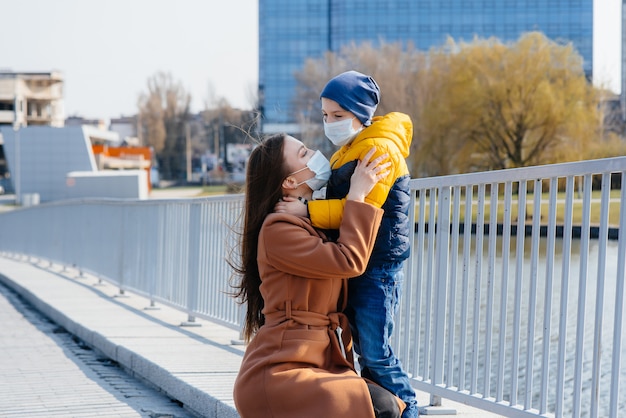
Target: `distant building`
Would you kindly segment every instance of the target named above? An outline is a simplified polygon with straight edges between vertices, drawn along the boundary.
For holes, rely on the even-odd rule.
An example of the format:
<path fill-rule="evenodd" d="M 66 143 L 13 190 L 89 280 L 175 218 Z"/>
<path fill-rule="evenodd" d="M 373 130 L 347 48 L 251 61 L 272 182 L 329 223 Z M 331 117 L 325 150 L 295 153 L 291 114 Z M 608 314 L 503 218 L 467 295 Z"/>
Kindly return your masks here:
<path fill-rule="evenodd" d="M 120 116 L 119 118 L 103 119 L 89 119 L 78 116 L 71 116 L 66 118 L 65 122 L 65 126 L 91 126 L 101 130 L 107 130 L 116 133 L 119 137 L 119 141 L 116 145 L 121 145 L 138 146 L 142 145 L 138 138 L 137 131 L 137 116 L 133 115 L 134 116 Z"/>
<path fill-rule="evenodd" d="M 63 101 L 63 78 L 60 72 L 15 72 L 0 70 L 0 125 L 23 126 L 29 126 L 44 125 L 58 127 L 64 126 L 65 119 Z"/>
<path fill-rule="evenodd" d="M 444 44 L 448 36 L 458 40 L 471 41 L 476 35 L 483 38 L 496 37 L 505 42 L 516 40 L 525 32 L 540 31 L 554 41 L 571 42 L 584 60 L 584 71 L 591 81 L 593 74 L 593 43 L 594 35 L 593 14 L 594 4 L 603 0 L 526 0 L 522 1 L 492 0 L 386 0 L 373 1 L 353 0 L 315 0 L 303 1 L 281 0 L 259 0 L 259 109 L 263 115 L 263 133 L 285 131 L 294 133 L 298 126 L 292 103 L 297 83 L 294 74 L 301 69 L 306 59 L 319 59 L 327 52 L 339 52 L 343 46 L 368 42 L 375 46 L 381 41 L 405 45 L 410 42 L 417 48 L 425 51 Z"/>
<path fill-rule="evenodd" d="M 79 116 L 70 116 L 65 119 L 65 126 L 91 126 L 101 130 L 106 130 L 108 125 L 108 121 L 104 119 L 87 119 L 83 117 Z"/>
<path fill-rule="evenodd" d="M 118 118 L 111 118 L 108 130 L 118 133 L 123 143 L 133 146 L 139 146 L 143 145 L 138 136 L 138 117 L 135 115 L 131 116 L 121 116 Z"/>
<path fill-rule="evenodd" d="M 151 170 L 152 152 L 151 148 L 129 147 L 137 143 L 134 133 L 133 118 L 111 120 L 116 130 L 109 130 L 109 121 L 102 119 L 87 119 L 77 116 L 65 117 L 63 106 L 63 76 L 58 72 L 16 72 L 0 70 L 0 188 L 6 192 L 15 194 L 17 203 L 26 204 L 28 197 L 37 196 L 32 202 L 42 202 L 81 197 L 146 198 L 151 186 Z"/>
<path fill-rule="evenodd" d="M 55 71 L 45 72 L 15 72 L 0 69 L 0 127 L 7 126 L 14 128 L 29 126 L 44 126 L 63 127 L 65 119 L 63 101 L 63 78 L 60 72 Z M 0 136 L 0 188 L 6 191 L 12 191 L 9 169 L 5 152 L 2 136 Z"/>

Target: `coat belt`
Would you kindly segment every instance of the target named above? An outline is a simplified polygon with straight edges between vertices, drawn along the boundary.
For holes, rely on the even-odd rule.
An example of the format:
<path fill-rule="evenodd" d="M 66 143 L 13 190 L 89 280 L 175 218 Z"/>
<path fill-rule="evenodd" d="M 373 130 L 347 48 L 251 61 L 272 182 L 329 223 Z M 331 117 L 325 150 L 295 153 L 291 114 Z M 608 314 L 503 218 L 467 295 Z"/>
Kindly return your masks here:
<path fill-rule="evenodd" d="M 327 314 L 323 314 L 310 311 L 293 310 L 291 307 L 291 301 L 285 301 L 285 311 L 277 311 L 265 314 L 265 324 L 270 326 L 279 324 L 287 320 L 293 320 L 299 324 L 318 327 L 328 327 L 331 332 L 337 339 L 342 355 L 346 358 L 345 344 L 342 335 L 344 329 L 348 329 L 349 325 L 347 317 L 342 312 L 332 312 Z"/>
<path fill-rule="evenodd" d="M 338 327 L 348 325 L 347 319 L 343 313 L 337 312 L 332 312 L 327 314 L 323 314 L 310 311 L 293 310 L 291 307 L 291 301 L 285 301 L 285 311 L 281 310 L 265 314 L 265 321 L 266 325 L 276 325 L 285 321 L 286 320 L 293 320 L 299 324 L 320 327 L 329 326 L 331 330 L 335 330 Z"/>

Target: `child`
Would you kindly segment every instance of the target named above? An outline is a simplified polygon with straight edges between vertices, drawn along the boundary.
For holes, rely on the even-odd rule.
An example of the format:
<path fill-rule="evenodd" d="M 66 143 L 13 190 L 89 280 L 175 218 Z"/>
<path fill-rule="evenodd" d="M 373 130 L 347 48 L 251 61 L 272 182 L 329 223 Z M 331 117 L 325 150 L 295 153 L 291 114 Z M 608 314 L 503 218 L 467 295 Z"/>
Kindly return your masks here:
<path fill-rule="evenodd" d="M 316 228 L 339 229 L 351 176 L 358 160 L 363 158 L 373 145 L 377 148 L 374 157 L 387 153 L 392 163 L 390 175 L 376 185 L 366 198 L 367 202 L 384 209 L 384 215 L 366 272 L 358 278 L 349 281 L 348 306 L 345 312 L 349 319 L 353 333 L 355 351 L 359 356 L 362 376 L 372 380 L 394 393 L 407 404 L 402 418 L 413 418 L 418 416 L 417 400 L 408 378 L 389 344 L 400 299 L 403 276 L 403 263 L 409 254 L 412 223 L 408 218 L 410 199 L 409 184 L 410 176 L 405 159 L 409 154 L 413 128 L 409 115 L 393 112 L 383 116 L 373 117 L 380 100 L 380 90 L 373 78 L 356 71 L 347 71 L 328 81 L 320 96 L 326 137 L 341 148 L 330 158 L 332 173 L 322 200 L 311 200 L 306 206 L 288 199 L 276 206 L 277 211 L 286 211 L 302 215 L 307 208 L 312 223 Z"/>

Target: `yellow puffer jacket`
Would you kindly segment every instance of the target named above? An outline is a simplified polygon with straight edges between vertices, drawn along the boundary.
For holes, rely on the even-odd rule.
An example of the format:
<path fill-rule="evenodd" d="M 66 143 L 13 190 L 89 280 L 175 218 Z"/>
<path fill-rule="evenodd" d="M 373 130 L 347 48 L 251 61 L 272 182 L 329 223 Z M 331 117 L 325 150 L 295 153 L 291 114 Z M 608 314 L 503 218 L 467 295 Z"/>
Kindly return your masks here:
<path fill-rule="evenodd" d="M 387 153 L 392 164 L 389 168 L 390 174 L 376 185 L 365 200 L 369 203 L 380 208 L 385 202 L 393 185 L 399 177 L 409 174 L 408 168 L 405 159 L 409 155 L 413 132 L 413 126 L 409 115 L 397 112 L 393 112 L 386 115 L 374 117 L 370 126 L 362 130 L 352 142 L 341 147 L 330 159 L 332 169 L 334 170 L 352 161 L 362 159 L 372 147 L 377 147 L 373 159 L 382 154 Z M 307 204 L 312 224 L 316 227 L 327 229 L 338 229 L 342 218 L 346 198 L 340 199 L 312 200 Z"/>

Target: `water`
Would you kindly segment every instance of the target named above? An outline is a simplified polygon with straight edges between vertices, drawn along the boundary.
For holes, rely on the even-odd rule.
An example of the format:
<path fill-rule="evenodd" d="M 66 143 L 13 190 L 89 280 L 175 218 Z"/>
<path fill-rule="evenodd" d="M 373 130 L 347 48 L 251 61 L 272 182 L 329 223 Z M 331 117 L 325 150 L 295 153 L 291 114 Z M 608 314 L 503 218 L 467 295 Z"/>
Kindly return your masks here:
<path fill-rule="evenodd" d="M 517 404 L 529 404 L 538 410 L 545 401 L 548 413 L 554 413 L 559 367 L 559 337 L 561 321 L 565 321 L 565 344 L 563 348 L 563 416 L 571 416 L 576 407 L 574 393 L 578 391 L 576 381 L 581 380 L 580 417 L 588 417 L 591 408 L 594 338 L 599 337 L 600 360 L 598 396 L 599 402 L 598 417 L 609 417 L 611 365 L 614 334 L 618 249 L 618 241 L 608 241 L 603 284 L 598 293 L 600 248 L 598 240 L 590 240 L 585 267 L 581 240 L 572 240 L 570 266 L 563 266 L 563 240 L 555 240 L 555 253 L 551 270 L 547 268 L 546 255 L 547 239 L 539 238 L 536 265 L 536 281 L 534 281 L 531 237 L 525 239 L 520 273 L 521 281 L 517 281 L 516 237 L 512 237 L 507 280 L 503 279 L 502 238 L 497 237 L 494 261 L 490 267 L 485 238 L 480 277 L 477 273 L 475 236 L 472 236 L 470 261 L 464 270 L 462 243 L 459 250 L 455 280 L 449 281 L 447 289 L 450 300 L 452 285 L 456 286 L 454 299 L 455 325 L 452 335 L 446 324 L 446 350 L 452 346 L 452 360 L 450 364 L 446 353 L 444 381 L 448 385 L 479 393 L 487 390 L 490 397 L 502 396 L 505 401 L 515 400 Z M 419 321 L 411 326 L 419 330 L 421 345 L 427 340 L 432 341 L 434 330 L 426 328 L 426 307 L 428 303 L 429 283 L 423 279 L 420 284 L 412 289 L 413 310 L 420 309 Z M 417 376 L 427 375 L 426 362 L 433 362 L 413 347 L 406 362 Z M 545 339 L 549 338 L 547 389 L 541 389 Z M 626 342 L 620 333 L 621 351 L 620 382 L 626 382 Z M 626 389 L 621 385 L 617 409 L 626 412 Z M 498 388 L 498 371 L 501 363 L 504 368 L 502 387 Z M 424 252 L 422 277 L 428 277 L 428 261 Z M 566 290 L 567 307 L 561 311 L 562 296 Z M 493 320 L 490 324 L 485 317 L 490 306 Z M 582 374 L 578 378 L 574 372 L 579 361 Z M 578 351 L 577 338 L 582 338 L 583 351 Z M 487 326 L 491 331 L 491 342 L 487 341 Z M 500 323 L 504 311 L 506 326 Z M 527 372 L 530 367 L 533 371 L 531 380 Z M 430 291 L 434 292 L 435 283 L 430 283 Z M 548 280 L 552 271 L 552 286 Z M 445 315 L 451 312 L 448 304 Z M 519 316 L 514 314 L 519 305 Z M 596 319 L 596 306 L 600 315 Z M 489 388 L 485 386 L 489 375 Z M 504 357 L 500 359 L 501 347 Z M 596 329 L 596 320 L 601 326 Z"/>

